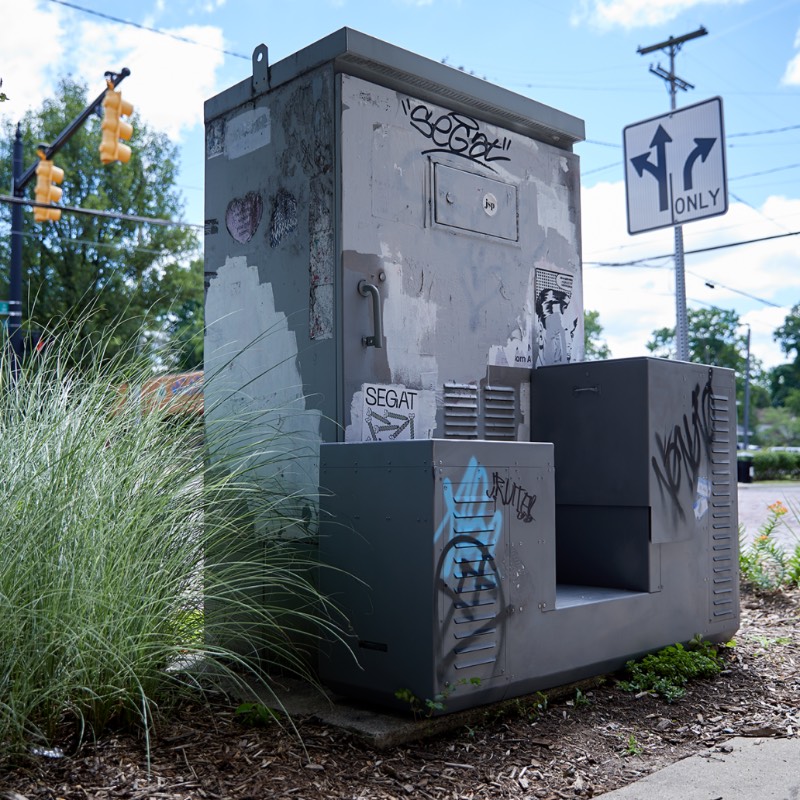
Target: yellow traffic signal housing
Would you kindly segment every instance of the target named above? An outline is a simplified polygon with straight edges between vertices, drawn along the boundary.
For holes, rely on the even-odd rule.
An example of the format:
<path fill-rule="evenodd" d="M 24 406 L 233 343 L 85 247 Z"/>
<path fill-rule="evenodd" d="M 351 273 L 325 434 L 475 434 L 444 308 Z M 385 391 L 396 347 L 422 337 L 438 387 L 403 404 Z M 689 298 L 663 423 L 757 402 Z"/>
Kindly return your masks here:
<path fill-rule="evenodd" d="M 44 154 L 40 152 L 40 162 L 36 168 L 37 180 L 35 190 L 35 198 L 37 202 L 48 204 L 57 203 L 62 197 L 62 189 L 55 185 L 62 183 L 64 176 L 64 171 L 54 165 L 52 161 L 45 159 Z M 34 210 L 34 218 L 35 222 L 52 221 L 58 221 L 61 217 L 61 210 L 56 208 L 45 208 L 36 206 Z"/>
<path fill-rule="evenodd" d="M 129 117 L 133 112 L 133 105 L 122 98 L 121 92 L 114 90 L 110 83 L 102 103 L 103 107 L 102 138 L 99 150 L 102 163 L 106 164 L 116 161 L 127 164 L 131 155 L 131 148 L 118 140 L 130 140 L 133 132 L 133 127 L 129 122 L 122 120 L 122 116 Z"/>

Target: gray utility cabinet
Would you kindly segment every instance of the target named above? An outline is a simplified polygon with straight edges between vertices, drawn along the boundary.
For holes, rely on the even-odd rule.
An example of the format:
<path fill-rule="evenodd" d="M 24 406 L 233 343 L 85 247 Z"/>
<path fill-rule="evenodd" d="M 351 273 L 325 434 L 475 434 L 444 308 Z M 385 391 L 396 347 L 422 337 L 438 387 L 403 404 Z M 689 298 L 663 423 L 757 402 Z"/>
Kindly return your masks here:
<path fill-rule="evenodd" d="M 730 370 L 645 358 L 545 367 L 534 372 L 532 382 L 532 435 L 549 443 L 403 442 L 322 446 L 321 483 L 331 494 L 322 498 L 322 556 L 342 572 L 323 571 L 322 588 L 346 609 L 354 628 L 349 644 L 361 664 L 341 645 L 331 645 L 321 658 L 322 679 L 342 691 L 402 708 L 394 692 L 404 688 L 422 700 L 443 698 L 446 712 L 561 684 L 621 667 L 628 659 L 699 634 L 712 641 L 726 641 L 739 624 L 734 375 Z"/>
<path fill-rule="evenodd" d="M 349 647 L 332 643 L 320 655 L 320 678 L 336 690 L 409 710 L 408 701 L 395 698 L 396 690 L 409 690 L 421 701 L 442 697 L 447 712 L 523 692 L 530 682 L 531 646 L 542 611 L 555 605 L 554 481 L 552 444 L 428 440 L 414 442 L 323 444 L 321 466 L 323 529 L 320 545 L 322 563 L 321 590 L 347 612 L 352 628 Z"/>
<path fill-rule="evenodd" d="M 232 389 L 247 385 L 247 396 L 260 408 L 292 407 L 305 413 L 306 441 L 392 441 L 435 437 L 529 441 L 530 377 L 532 365 L 582 359 L 583 306 L 580 258 L 579 164 L 571 147 L 584 136 L 583 121 L 454 69 L 348 29 L 344 29 L 271 66 L 264 46 L 255 51 L 252 76 L 206 102 L 206 371 L 221 376 L 205 386 L 211 417 L 237 413 Z"/>

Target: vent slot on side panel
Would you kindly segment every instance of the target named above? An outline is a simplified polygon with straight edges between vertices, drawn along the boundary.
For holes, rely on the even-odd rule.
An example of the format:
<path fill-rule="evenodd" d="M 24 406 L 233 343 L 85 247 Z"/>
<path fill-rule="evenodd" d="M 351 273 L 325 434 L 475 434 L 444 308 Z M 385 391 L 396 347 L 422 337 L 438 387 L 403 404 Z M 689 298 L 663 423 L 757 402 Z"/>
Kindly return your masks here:
<path fill-rule="evenodd" d="M 736 599 L 734 570 L 738 569 L 738 560 L 735 556 L 735 543 L 733 537 L 739 534 L 732 528 L 733 504 L 732 493 L 735 489 L 733 473 L 731 436 L 736 427 L 731 421 L 732 405 L 729 396 L 714 393 L 711 397 L 711 472 L 712 476 L 711 517 L 711 548 L 712 562 L 711 615 L 712 621 L 734 616 Z"/>
<path fill-rule="evenodd" d="M 473 439 L 478 439 L 478 387 L 474 384 L 464 384 L 451 382 L 444 384 L 444 438 Z"/>
<path fill-rule="evenodd" d="M 452 577 L 449 583 L 453 596 L 452 665 L 457 670 L 492 664 L 498 660 L 498 637 L 496 621 L 500 610 L 501 584 L 496 565 L 496 549 L 502 532 L 498 528 L 493 502 L 482 495 L 454 497 L 453 524 L 456 541 Z"/>
<path fill-rule="evenodd" d="M 514 440 L 516 435 L 516 426 L 515 422 L 516 410 L 516 393 L 513 387 L 493 385 L 487 385 L 484 390 L 483 398 L 484 402 L 484 423 L 485 439 L 490 440 Z"/>

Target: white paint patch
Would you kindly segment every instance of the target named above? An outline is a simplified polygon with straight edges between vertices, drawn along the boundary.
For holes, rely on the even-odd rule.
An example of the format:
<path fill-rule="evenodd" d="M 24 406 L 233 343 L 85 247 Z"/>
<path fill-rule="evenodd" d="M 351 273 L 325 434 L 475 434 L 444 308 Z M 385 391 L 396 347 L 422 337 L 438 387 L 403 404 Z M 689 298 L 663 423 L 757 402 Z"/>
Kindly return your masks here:
<path fill-rule="evenodd" d="M 382 242 L 381 253 L 386 280 L 380 284 L 380 290 L 385 296 L 383 311 L 383 328 L 386 352 L 392 383 L 407 385 L 419 385 L 420 376 L 427 376 L 430 383 L 422 385 L 422 389 L 435 389 L 438 384 L 438 364 L 436 356 L 436 325 L 438 309 L 436 303 L 421 296 L 406 294 L 403 287 L 403 273 L 402 254 L 392 255 L 388 245 Z"/>
<path fill-rule="evenodd" d="M 533 341 L 535 298 L 535 291 L 534 270 L 531 269 L 523 308 L 516 321 L 516 325 L 505 345 L 493 345 L 490 349 L 487 363 L 491 366 L 505 367 L 506 366 L 528 368 L 533 368 Z"/>
<path fill-rule="evenodd" d="M 570 219 L 569 204 L 569 195 L 566 187 L 562 185 L 552 186 L 536 179 L 537 193 L 538 224 L 545 229 L 552 229 L 562 236 L 568 242 L 578 242 L 578 237 L 575 225 Z"/>
<path fill-rule="evenodd" d="M 693 507 L 695 516 L 698 521 L 702 519 L 708 511 L 709 503 L 709 499 L 711 495 L 711 483 L 707 477 L 700 477 L 698 480 L 697 493 Z"/>
<path fill-rule="evenodd" d="M 210 285 L 206 302 L 205 375 L 205 417 L 210 430 L 233 431 L 223 444 L 227 455 L 240 465 L 254 465 L 254 475 L 264 487 L 273 486 L 279 471 L 281 485 L 303 499 L 317 494 L 320 433 L 320 411 L 307 409 L 296 358 L 298 349 L 295 333 L 289 329 L 286 315 L 276 309 L 272 287 L 269 283 L 259 283 L 257 266 L 248 265 L 245 257 L 227 258 Z"/>
<path fill-rule="evenodd" d="M 252 108 L 227 120 L 225 128 L 225 152 L 227 157 L 232 160 L 248 154 L 271 143 L 271 122 L 270 111 L 268 107 Z"/>
<path fill-rule="evenodd" d="M 397 384 L 376 384 L 366 383 L 354 394 L 351 404 L 351 423 L 345 431 L 345 441 L 402 441 L 431 438 L 435 426 L 436 396 L 434 391 L 413 389 Z"/>

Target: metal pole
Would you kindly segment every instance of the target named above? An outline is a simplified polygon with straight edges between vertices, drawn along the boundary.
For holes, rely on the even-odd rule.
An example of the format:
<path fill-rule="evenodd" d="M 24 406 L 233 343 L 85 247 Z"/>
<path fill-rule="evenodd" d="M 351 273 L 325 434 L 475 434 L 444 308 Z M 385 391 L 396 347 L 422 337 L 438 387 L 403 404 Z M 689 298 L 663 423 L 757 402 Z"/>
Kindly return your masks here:
<path fill-rule="evenodd" d="M 22 307 L 22 252 L 23 208 L 22 204 L 15 204 L 12 208 L 11 243 L 11 259 L 9 275 L 9 288 L 8 301 L 9 305 L 8 332 L 12 355 L 15 359 L 22 356 L 22 334 L 21 329 Z M 13 146 L 13 194 L 21 198 L 23 190 L 19 184 L 23 169 L 23 145 L 21 129 L 18 123 Z"/>
<path fill-rule="evenodd" d="M 684 253 L 682 225 L 676 225 L 674 229 L 675 253 L 676 318 L 676 335 L 677 359 L 681 361 L 689 361 L 688 332 L 688 324 L 686 304 Z M 677 109 L 676 96 L 677 92 L 675 79 L 670 81 L 670 103 L 672 112 Z M 675 78 L 675 57 L 678 47 L 677 45 L 672 45 L 669 50 L 670 60 L 670 77 Z"/>
<path fill-rule="evenodd" d="M 688 322 L 686 304 L 684 249 L 682 226 L 674 226 L 675 256 L 676 328 L 676 359 L 689 362 L 688 329 Z M 702 26 L 697 30 L 679 37 L 671 37 L 665 41 L 646 47 L 639 47 L 637 51 L 643 55 L 658 50 L 667 51 L 670 59 L 670 68 L 668 74 L 659 66 L 655 68 L 651 66 L 650 71 L 667 82 L 670 88 L 670 105 L 672 111 L 676 110 L 676 96 L 678 87 L 684 90 L 695 87 L 675 74 L 675 56 L 685 42 L 706 35 L 708 31 Z"/>
<path fill-rule="evenodd" d="M 744 399 L 743 426 L 743 448 L 747 452 L 749 444 L 749 423 L 750 401 L 750 359 L 751 329 L 748 324 L 746 343 L 746 361 L 745 376 Z"/>

